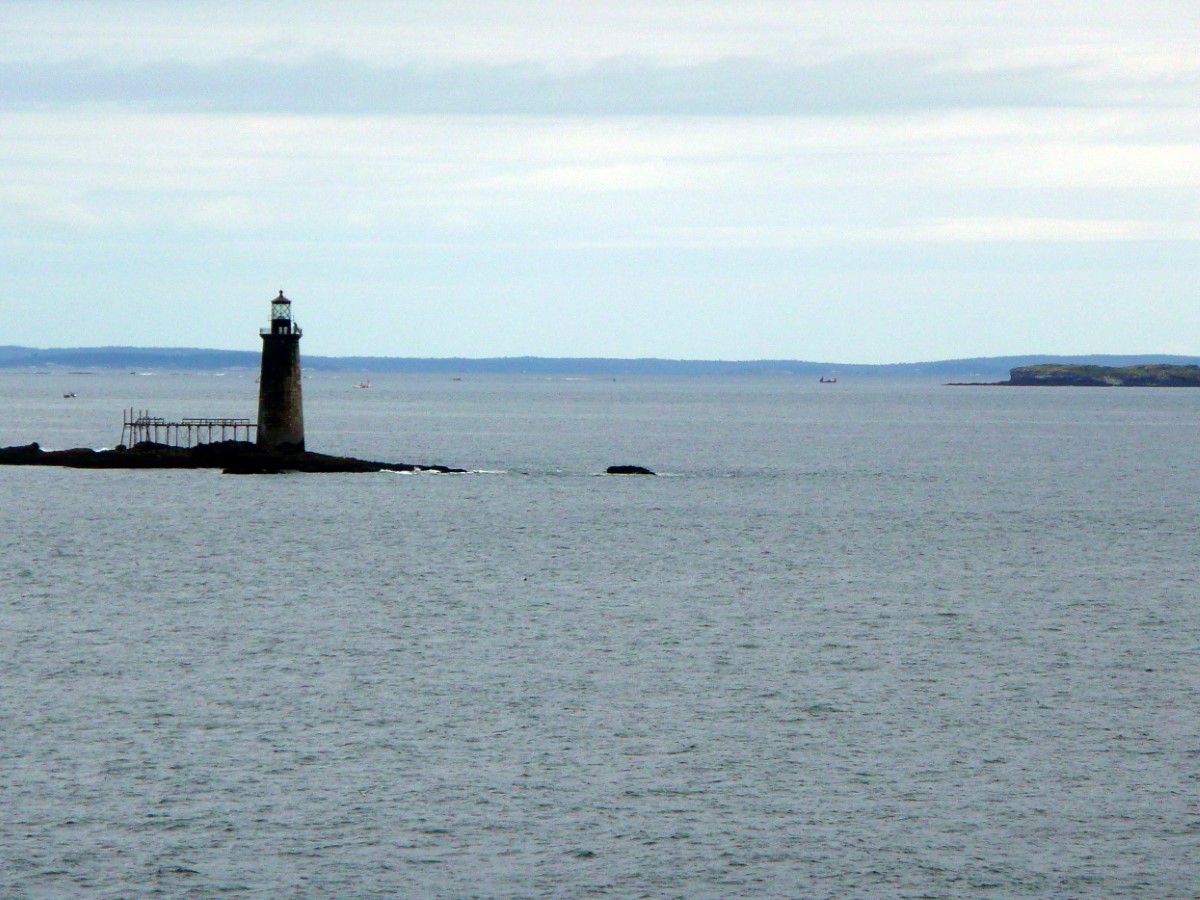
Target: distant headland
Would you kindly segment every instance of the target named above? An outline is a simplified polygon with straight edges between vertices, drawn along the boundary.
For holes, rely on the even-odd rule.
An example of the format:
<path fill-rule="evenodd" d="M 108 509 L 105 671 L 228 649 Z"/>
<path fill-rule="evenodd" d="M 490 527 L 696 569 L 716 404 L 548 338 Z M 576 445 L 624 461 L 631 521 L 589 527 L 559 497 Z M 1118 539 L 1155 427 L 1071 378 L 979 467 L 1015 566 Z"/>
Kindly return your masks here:
<path fill-rule="evenodd" d="M 1007 381 L 989 383 L 998 386 L 1068 386 L 1091 387 L 1200 387 L 1200 365 L 1151 364 L 1122 366 L 1076 365 L 1052 363 L 1013 367 Z"/>

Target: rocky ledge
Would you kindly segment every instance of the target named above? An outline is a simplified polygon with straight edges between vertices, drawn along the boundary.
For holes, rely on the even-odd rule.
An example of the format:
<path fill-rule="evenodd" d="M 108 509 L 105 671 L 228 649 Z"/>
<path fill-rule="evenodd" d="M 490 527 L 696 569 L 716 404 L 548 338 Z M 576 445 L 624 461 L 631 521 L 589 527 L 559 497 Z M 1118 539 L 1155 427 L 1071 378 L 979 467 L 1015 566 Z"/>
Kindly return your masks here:
<path fill-rule="evenodd" d="M 229 474 L 270 474 L 286 472 L 333 473 L 377 472 L 381 471 L 459 473 L 466 471 L 443 466 L 379 462 L 305 451 L 291 452 L 264 451 L 250 442 L 226 441 L 182 448 L 149 442 L 139 443 L 129 448 L 119 447 L 112 450 L 95 450 L 88 448 L 46 451 L 37 444 L 0 448 L 0 465 L 32 465 L 95 469 L 220 469 Z"/>

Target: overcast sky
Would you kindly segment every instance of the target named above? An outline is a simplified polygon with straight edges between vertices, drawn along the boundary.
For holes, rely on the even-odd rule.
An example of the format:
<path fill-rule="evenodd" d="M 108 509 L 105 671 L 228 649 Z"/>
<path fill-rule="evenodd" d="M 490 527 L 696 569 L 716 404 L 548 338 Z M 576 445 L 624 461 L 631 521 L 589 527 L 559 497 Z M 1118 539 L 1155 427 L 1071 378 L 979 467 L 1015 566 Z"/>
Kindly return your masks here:
<path fill-rule="evenodd" d="M 0 17 L 0 344 L 194 346 L 255 350 L 271 297 L 284 288 L 305 331 L 303 352 L 330 355 L 453 356 L 595 356 L 888 362 L 1027 353 L 1200 353 L 1200 4 L 1193 0 L 557 0 L 335 2 L 2 0 Z"/>

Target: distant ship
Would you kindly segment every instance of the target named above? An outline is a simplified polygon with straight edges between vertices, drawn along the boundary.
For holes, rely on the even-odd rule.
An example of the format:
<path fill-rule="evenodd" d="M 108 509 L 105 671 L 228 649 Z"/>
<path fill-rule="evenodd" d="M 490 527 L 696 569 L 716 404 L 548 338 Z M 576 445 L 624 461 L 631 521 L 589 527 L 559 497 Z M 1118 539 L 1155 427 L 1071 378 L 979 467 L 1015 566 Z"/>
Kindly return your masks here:
<path fill-rule="evenodd" d="M 370 389 L 371 385 L 370 381 L 365 381 L 354 384 L 354 388 L 366 389 Z"/>
<path fill-rule="evenodd" d="M 837 383 L 837 377 L 828 377 L 822 376 L 819 378 L 819 382 L 825 384 L 832 384 Z"/>

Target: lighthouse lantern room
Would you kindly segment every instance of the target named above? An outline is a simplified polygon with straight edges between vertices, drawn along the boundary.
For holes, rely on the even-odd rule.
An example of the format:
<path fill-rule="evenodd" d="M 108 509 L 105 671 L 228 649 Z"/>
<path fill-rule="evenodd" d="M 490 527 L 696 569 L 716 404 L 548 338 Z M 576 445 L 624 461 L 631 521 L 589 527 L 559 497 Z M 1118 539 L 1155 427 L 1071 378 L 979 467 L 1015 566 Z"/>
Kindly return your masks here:
<path fill-rule="evenodd" d="M 281 289 L 278 296 L 272 300 L 270 318 L 270 330 L 261 332 L 277 335 L 283 335 L 294 334 L 298 336 L 302 333 L 299 326 L 292 320 L 291 301 L 285 297 Z"/>

